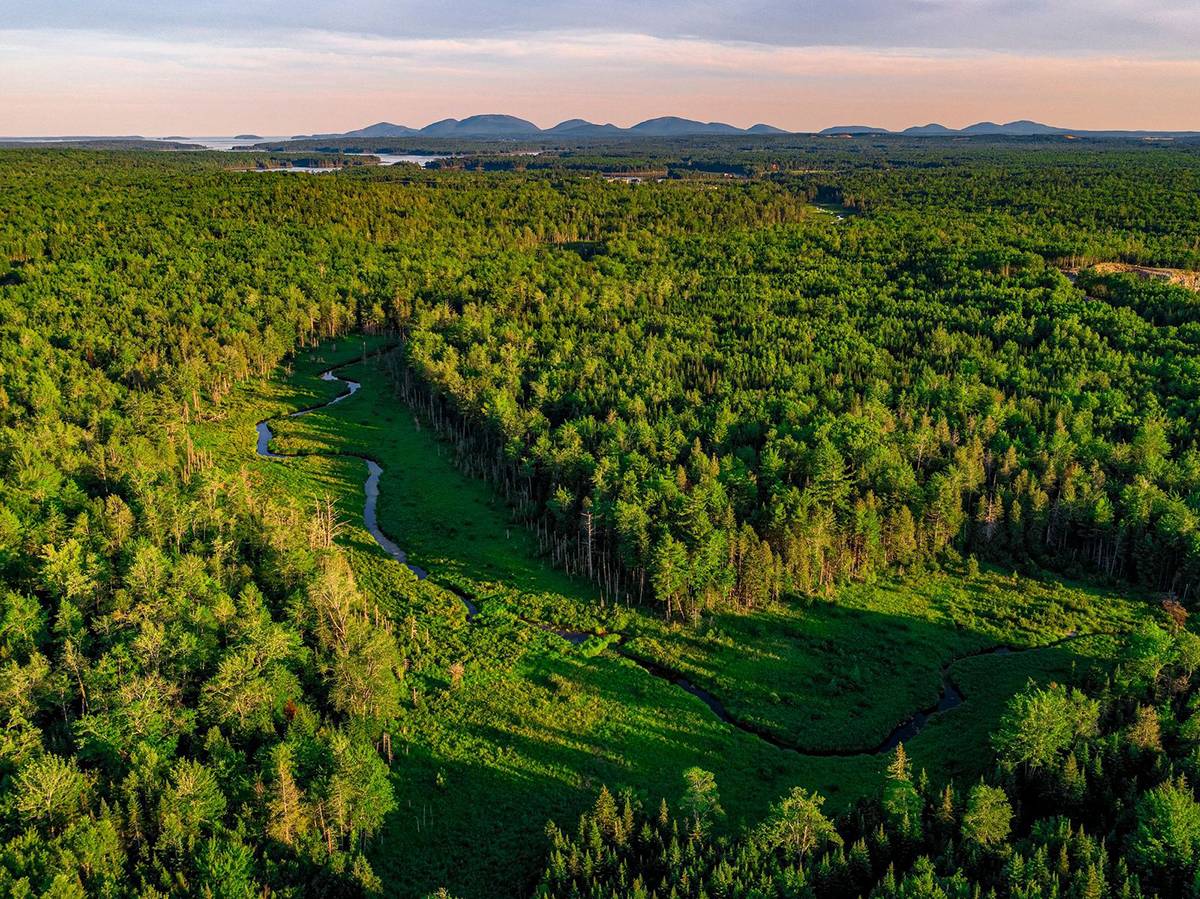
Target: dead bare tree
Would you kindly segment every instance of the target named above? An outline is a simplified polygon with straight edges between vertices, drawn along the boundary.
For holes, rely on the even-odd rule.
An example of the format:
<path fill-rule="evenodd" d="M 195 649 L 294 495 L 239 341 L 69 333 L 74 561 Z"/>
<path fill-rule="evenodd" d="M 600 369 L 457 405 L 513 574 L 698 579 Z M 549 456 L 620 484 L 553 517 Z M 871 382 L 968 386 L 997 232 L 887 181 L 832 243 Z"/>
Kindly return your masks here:
<path fill-rule="evenodd" d="M 345 529 L 345 524 L 341 520 L 332 498 L 328 494 L 316 503 L 314 516 L 310 524 L 310 546 L 315 549 L 328 549 L 333 547 L 337 538 Z"/>

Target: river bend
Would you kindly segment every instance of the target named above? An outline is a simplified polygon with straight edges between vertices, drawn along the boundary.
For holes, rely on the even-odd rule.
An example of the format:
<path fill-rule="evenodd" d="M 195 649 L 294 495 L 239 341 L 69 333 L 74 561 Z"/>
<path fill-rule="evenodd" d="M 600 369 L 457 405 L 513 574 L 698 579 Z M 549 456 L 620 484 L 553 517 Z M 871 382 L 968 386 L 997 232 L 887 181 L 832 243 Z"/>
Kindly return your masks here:
<path fill-rule="evenodd" d="M 717 718 L 729 725 L 759 738 L 780 749 L 810 756 L 847 757 L 884 754 L 891 751 L 900 743 L 911 739 L 923 730 L 930 720 L 961 705 L 965 698 L 950 678 L 950 669 L 954 664 L 967 658 L 981 655 L 1026 652 L 1050 648 L 1077 638 L 1103 635 L 1072 633 L 1062 639 L 1039 646 L 1016 648 L 1001 645 L 963 654 L 952 659 L 941 668 L 941 684 L 937 702 L 929 707 L 914 711 L 892 730 L 880 744 L 871 748 L 848 750 L 815 750 L 799 747 L 764 729 L 736 718 L 715 695 L 693 683 L 680 673 L 628 651 L 621 646 L 626 636 L 618 633 L 613 650 L 653 676 L 679 687 L 702 701 Z M 355 453 L 276 453 L 271 451 L 270 444 L 274 436 L 269 425 L 270 418 L 257 422 L 256 452 L 260 457 L 276 460 L 314 455 L 357 459 L 365 464 L 368 473 L 364 482 L 365 501 L 363 511 L 363 525 L 380 548 L 392 558 L 408 567 L 418 579 L 427 578 L 427 572 L 407 560 L 406 552 L 379 527 L 377 516 L 380 478 L 385 470 L 375 458 Z M 289 413 L 286 417 L 300 417 L 336 404 L 356 395 L 362 383 L 336 376 L 336 367 L 321 373 L 321 380 L 342 382 L 346 389 L 329 401 Z M 561 629 L 538 622 L 529 622 L 576 645 L 599 633 Z M 480 613 L 474 602 L 460 590 L 445 584 L 439 584 L 454 593 L 465 605 L 469 622 Z"/>

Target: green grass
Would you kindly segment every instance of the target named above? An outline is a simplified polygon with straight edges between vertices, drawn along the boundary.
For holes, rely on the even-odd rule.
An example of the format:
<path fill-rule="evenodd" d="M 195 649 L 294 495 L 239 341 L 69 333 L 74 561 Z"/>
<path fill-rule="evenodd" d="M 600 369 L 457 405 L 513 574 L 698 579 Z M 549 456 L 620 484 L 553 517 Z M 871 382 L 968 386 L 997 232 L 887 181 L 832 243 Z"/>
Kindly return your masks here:
<path fill-rule="evenodd" d="M 935 716 L 918 737 L 906 745 L 915 765 L 944 778 L 954 778 L 961 784 L 977 779 L 987 765 L 981 750 L 990 744 L 989 735 L 996 729 L 1009 698 L 1024 688 L 1030 680 L 1043 684 L 1051 682 L 1084 682 L 1097 673 L 1108 669 L 1117 645 L 1116 638 L 1105 636 L 1082 637 L 1062 645 L 1003 655 L 982 655 L 964 659 L 952 666 L 949 674 L 964 696 L 963 705 L 944 715 Z"/>
<path fill-rule="evenodd" d="M 945 573 L 843 588 L 834 601 L 784 604 L 750 614 L 717 614 L 697 626 L 669 625 L 657 619 L 639 620 L 640 635 L 629 644 L 630 650 L 683 674 L 720 697 L 733 716 L 810 751 L 843 750 L 878 746 L 908 712 L 936 704 L 943 668 L 955 659 L 996 646 L 1032 647 L 1052 643 L 1070 634 L 1126 631 L 1146 608 L 1144 604 L 1113 593 L 986 572 L 974 577 Z"/>
<path fill-rule="evenodd" d="M 715 772 L 731 827 L 757 820 L 778 796 L 797 783 L 823 791 L 835 810 L 877 790 L 885 760 L 876 756 L 824 757 L 785 751 L 719 721 L 701 701 L 612 652 L 576 648 L 522 619 L 626 631 L 633 650 L 678 668 L 716 694 L 737 715 L 808 747 L 868 746 L 913 710 L 937 698 L 942 664 L 965 652 L 999 643 L 1034 644 L 1072 630 L 1117 629 L 1138 614 L 1135 604 L 1111 595 L 1010 580 L 992 572 L 964 586 L 948 575 L 843 590 L 836 602 L 784 605 L 747 616 L 717 616 L 699 626 L 669 626 L 648 613 L 596 609 L 594 590 L 541 563 L 531 534 L 514 525 L 487 485 L 460 475 L 445 448 L 393 396 L 385 377 L 368 363 L 342 371 L 365 385 L 354 399 L 300 418 L 272 422 L 278 452 L 356 452 L 376 457 L 385 468 L 378 511 L 380 524 L 431 577 L 421 583 L 379 550 L 361 526 L 363 462 L 324 455 L 272 462 L 254 457 L 255 421 L 330 398 L 342 388 L 314 377 L 334 362 L 361 357 L 360 342 L 300 354 L 288 376 L 247 386 L 226 401 L 221 420 L 194 427 L 194 440 L 213 454 L 216 465 L 306 509 L 324 494 L 334 498 L 347 526 L 342 538 L 361 586 L 393 612 L 412 667 L 393 769 L 399 808 L 371 849 L 375 866 L 392 895 L 421 896 L 443 885 L 462 897 L 522 895 L 539 872 L 548 818 L 569 826 L 602 784 L 631 788 L 651 802 L 679 797 L 682 770 L 695 764 Z M 1029 679 L 1063 679 L 1079 662 L 1104 662 L 1103 646 L 1083 640 L 1049 650 L 963 660 L 951 669 L 968 700 L 911 741 L 910 752 L 933 776 L 978 777 L 987 739 L 1007 698 Z M 477 597 L 483 614 L 468 624 L 463 604 L 440 585 L 449 583 Z M 458 661 L 466 667 L 462 685 L 453 690 L 447 670 Z"/>

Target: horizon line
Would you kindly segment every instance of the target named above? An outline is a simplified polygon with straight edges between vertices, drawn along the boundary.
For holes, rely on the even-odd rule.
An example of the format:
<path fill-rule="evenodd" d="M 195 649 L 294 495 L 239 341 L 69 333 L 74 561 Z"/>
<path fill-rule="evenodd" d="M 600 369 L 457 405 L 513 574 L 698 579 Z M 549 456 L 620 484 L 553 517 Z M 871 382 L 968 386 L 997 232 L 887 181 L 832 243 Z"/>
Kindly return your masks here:
<path fill-rule="evenodd" d="M 944 128 L 950 134 L 964 132 L 969 128 L 986 125 L 1001 127 L 1027 125 L 1050 129 L 1067 134 L 1127 133 L 1132 134 L 1200 134 L 1200 128 L 1175 127 L 1165 128 L 1128 127 L 1075 128 L 1025 118 L 1005 120 L 982 118 L 959 125 L 949 125 L 937 120 L 922 120 L 898 129 L 870 124 L 870 118 L 827 125 L 817 129 L 792 129 L 774 124 L 768 119 L 759 119 L 747 125 L 737 125 L 726 120 L 698 118 L 668 113 L 638 120 L 628 125 L 618 125 L 610 121 L 594 121 L 581 116 L 570 116 L 545 127 L 533 120 L 512 113 L 470 113 L 462 117 L 444 116 L 421 126 L 413 126 L 385 118 L 344 130 L 316 130 L 270 134 L 250 128 L 231 129 L 227 132 L 174 130 L 161 132 L 89 133 L 70 131 L 56 133 L 0 135 L 0 141 L 39 140 L 167 140 L 183 138 L 209 138 L 239 139 L 239 135 L 250 135 L 243 140 L 290 140 L 348 136 L 374 138 L 435 137 L 473 137 L 469 134 L 453 135 L 421 134 L 425 129 L 444 122 L 459 122 L 482 117 L 500 117 L 519 120 L 533 126 L 544 135 L 565 122 L 578 121 L 593 127 L 611 127 L 627 132 L 638 126 L 666 119 L 675 119 L 707 126 L 725 126 L 745 131 L 758 126 L 777 128 L 785 135 L 817 135 L 836 129 L 865 129 L 880 134 L 902 135 L 911 129 Z M 382 125 L 409 128 L 417 133 L 410 135 L 350 135 L 354 132 Z M 691 132 L 691 136 L 718 137 L 722 135 Z M 526 135 L 503 135 L 518 141 Z M 1016 135 L 1017 136 L 1055 136 L 1047 134 Z M 648 137 L 660 137 L 664 135 L 644 135 Z M 677 136 L 689 136 L 686 132 Z"/>

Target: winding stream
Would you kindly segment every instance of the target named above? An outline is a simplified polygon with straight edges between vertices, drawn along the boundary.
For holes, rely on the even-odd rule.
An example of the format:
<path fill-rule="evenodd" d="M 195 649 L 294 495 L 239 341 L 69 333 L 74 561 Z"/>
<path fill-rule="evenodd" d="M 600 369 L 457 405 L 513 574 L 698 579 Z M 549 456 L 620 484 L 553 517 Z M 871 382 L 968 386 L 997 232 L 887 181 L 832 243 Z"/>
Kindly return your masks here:
<path fill-rule="evenodd" d="M 377 511 L 380 478 L 384 470 L 377 460 L 368 456 L 351 453 L 322 453 L 322 455 L 356 459 L 366 464 L 367 474 L 364 484 L 365 500 L 363 512 L 364 526 L 381 549 L 397 561 L 405 565 L 419 580 L 427 577 L 426 571 L 408 561 L 406 553 L 378 526 Z M 323 381 L 338 381 L 346 385 L 345 390 L 327 402 L 289 413 L 287 417 L 296 418 L 339 403 L 354 395 L 361 387 L 360 382 L 339 378 L 331 368 L 320 375 Z M 269 447 L 274 435 L 269 426 L 269 418 L 256 423 L 257 438 L 256 451 L 260 457 L 276 460 L 311 455 L 307 453 L 284 454 L 272 452 Z M 466 606 L 469 621 L 478 614 L 478 609 L 472 601 L 460 592 L 450 588 Z"/>
<path fill-rule="evenodd" d="M 997 645 L 963 653 L 947 661 L 940 670 L 940 687 L 937 701 L 931 705 L 917 710 L 899 724 L 874 748 L 838 749 L 818 749 L 802 747 L 790 742 L 771 731 L 736 717 L 713 693 L 694 684 L 683 674 L 621 648 L 625 635 L 617 633 L 618 641 L 611 647 L 619 654 L 654 676 L 672 683 L 699 699 L 724 723 L 757 737 L 780 749 L 807 756 L 844 758 L 891 753 L 898 744 L 909 741 L 923 730 L 933 718 L 960 706 L 966 698 L 951 677 L 951 669 L 959 662 L 980 656 L 1020 654 L 1054 648 L 1074 640 L 1088 637 L 1119 636 L 1117 632 L 1099 632 L 1081 633 L 1073 632 L 1061 638 L 1044 644 L 1024 647 Z M 593 634 L 584 632 L 547 629 L 575 645 Z"/>
<path fill-rule="evenodd" d="M 921 732 L 933 717 L 958 707 L 966 698 L 950 677 L 950 670 L 955 664 L 968 658 L 985 655 L 1003 655 L 1047 649 L 1077 637 L 1094 635 L 1072 635 L 1049 644 L 1016 649 L 1000 645 L 963 654 L 950 660 L 941 668 L 941 682 L 937 701 L 931 706 L 917 710 L 892 730 L 877 746 L 870 748 L 822 750 L 798 746 L 770 731 L 738 718 L 711 692 L 695 684 L 679 672 L 621 648 L 625 635 L 617 634 L 617 643 L 612 645 L 613 650 L 652 675 L 675 685 L 701 700 L 722 722 L 759 738 L 780 749 L 808 756 L 831 757 L 850 757 L 890 753 L 900 742 L 907 742 Z M 591 632 L 560 630 L 542 625 L 538 625 L 577 646 L 591 636 L 602 636 Z"/>
<path fill-rule="evenodd" d="M 612 649 L 653 676 L 679 687 L 702 701 L 722 722 L 759 738 L 780 749 L 810 756 L 849 757 L 890 753 L 899 743 L 910 740 L 923 730 L 932 718 L 958 707 L 964 700 L 964 696 L 951 679 L 950 670 L 959 661 L 975 656 L 1027 652 L 1051 648 L 1081 637 L 1115 635 L 1110 633 L 1072 633 L 1061 639 L 1037 646 L 1017 648 L 1001 645 L 962 654 L 951 659 L 941 668 L 941 684 L 937 703 L 914 712 L 892 730 L 876 748 L 847 750 L 817 750 L 801 748 L 760 727 L 736 718 L 715 695 L 691 682 L 682 674 L 623 649 L 624 634 L 617 634 Z M 365 455 L 343 452 L 318 454 L 326 456 L 357 459 L 367 466 L 363 515 L 364 526 L 381 549 L 394 559 L 408 567 L 418 579 L 426 579 L 427 571 L 407 561 L 406 553 L 378 526 L 377 511 L 380 478 L 384 470 L 377 460 Z M 321 374 L 321 380 L 340 382 L 347 386 L 345 390 L 327 402 L 289 413 L 287 417 L 300 417 L 341 402 L 354 395 L 362 387 L 359 382 L 338 377 L 334 367 Z M 303 457 L 314 453 L 276 453 L 269 450 L 273 436 L 268 418 L 256 424 L 257 435 L 256 452 L 261 457 L 274 460 Z M 603 635 L 598 633 L 560 629 L 547 624 L 530 621 L 528 623 L 556 635 L 574 645 L 580 644 L 590 637 Z M 466 606 L 468 622 L 474 620 L 479 613 L 478 607 L 466 594 L 451 585 L 438 582 L 440 586 L 455 594 Z"/>

